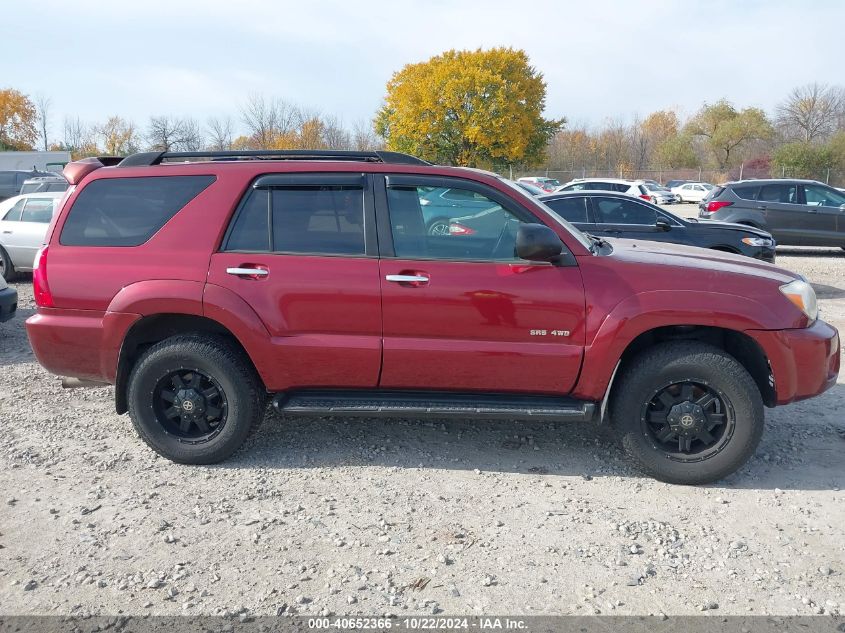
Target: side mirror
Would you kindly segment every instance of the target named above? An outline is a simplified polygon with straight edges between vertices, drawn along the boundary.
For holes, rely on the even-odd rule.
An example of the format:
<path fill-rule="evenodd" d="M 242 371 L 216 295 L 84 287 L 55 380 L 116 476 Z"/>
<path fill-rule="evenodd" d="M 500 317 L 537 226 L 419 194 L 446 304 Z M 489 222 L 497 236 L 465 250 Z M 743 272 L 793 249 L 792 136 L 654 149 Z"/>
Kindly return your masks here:
<path fill-rule="evenodd" d="M 517 234 L 515 244 L 516 255 L 520 258 L 531 261 L 553 261 L 563 252 L 563 245 L 560 239 L 553 230 L 543 224 L 520 224 Z"/>
<path fill-rule="evenodd" d="M 663 231 L 670 231 L 672 227 L 670 223 L 665 220 L 661 219 L 657 219 L 656 224 L 656 229 Z"/>

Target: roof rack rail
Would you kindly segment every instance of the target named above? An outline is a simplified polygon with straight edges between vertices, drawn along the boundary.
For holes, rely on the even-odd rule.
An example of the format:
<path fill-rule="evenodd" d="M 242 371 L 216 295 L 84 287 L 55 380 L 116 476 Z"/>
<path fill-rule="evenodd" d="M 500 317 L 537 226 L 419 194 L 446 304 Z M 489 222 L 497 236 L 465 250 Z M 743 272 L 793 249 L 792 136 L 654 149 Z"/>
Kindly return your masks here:
<path fill-rule="evenodd" d="M 231 150 L 227 151 L 165 152 L 149 152 L 137 153 L 126 157 L 116 166 L 120 167 L 151 166 L 169 162 L 186 162 L 192 159 L 221 160 L 312 160 L 335 161 L 358 161 L 415 165 L 431 165 L 428 162 L 410 155 L 398 152 L 384 151 L 309 150 L 248 150 L 240 151 Z"/>

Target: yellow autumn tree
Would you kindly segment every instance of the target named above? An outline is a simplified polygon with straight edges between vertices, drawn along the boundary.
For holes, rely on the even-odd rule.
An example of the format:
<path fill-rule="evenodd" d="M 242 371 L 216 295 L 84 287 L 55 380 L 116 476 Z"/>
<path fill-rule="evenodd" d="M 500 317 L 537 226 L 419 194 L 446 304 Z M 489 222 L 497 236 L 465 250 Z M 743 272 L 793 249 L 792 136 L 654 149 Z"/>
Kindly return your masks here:
<path fill-rule="evenodd" d="M 376 131 L 385 139 L 387 149 L 409 153 L 433 162 L 478 167 L 508 164 L 534 164 L 542 162 L 547 141 L 562 127 L 564 120 L 544 119 L 546 85 L 541 74 L 532 67 L 525 51 L 508 48 L 495 48 L 490 50 L 462 51 L 450 50 L 425 62 L 407 65 L 395 74 L 388 83 L 384 105 L 376 117 Z"/>
<path fill-rule="evenodd" d="M 36 125 L 37 121 L 37 113 L 33 102 L 24 94 L 14 89 L 0 89 L 0 150 L 29 150 L 33 148 L 38 136 Z"/>

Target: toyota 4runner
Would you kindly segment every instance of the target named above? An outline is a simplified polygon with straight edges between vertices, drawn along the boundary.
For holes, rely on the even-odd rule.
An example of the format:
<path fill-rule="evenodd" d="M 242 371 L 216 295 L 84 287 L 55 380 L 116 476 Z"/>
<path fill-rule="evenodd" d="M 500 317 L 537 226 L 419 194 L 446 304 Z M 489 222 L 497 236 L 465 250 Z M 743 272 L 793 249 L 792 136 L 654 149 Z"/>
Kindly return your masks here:
<path fill-rule="evenodd" d="M 692 484 L 714 481 L 735 471 L 751 456 L 764 429 L 763 409 L 818 395 L 836 383 L 840 362 L 837 330 L 818 318 L 813 287 L 793 272 L 739 256 L 683 246 L 622 239 L 601 240 L 580 232 L 512 183 L 489 172 L 431 165 L 411 156 L 387 152 L 269 152 L 139 153 L 107 168 L 95 158 L 71 163 L 64 170 L 70 187 L 38 255 L 33 280 L 37 311 L 25 324 L 37 359 L 50 371 L 82 384 L 114 384 L 117 413 L 128 412 L 139 435 L 156 452 L 179 463 L 206 464 L 229 458 L 263 418 L 268 397 L 282 414 L 333 416 L 386 416 L 594 422 L 611 425 L 640 469 L 663 481 Z M 448 231 L 429 232 L 425 207 L 441 191 L 449 202 Z"/>

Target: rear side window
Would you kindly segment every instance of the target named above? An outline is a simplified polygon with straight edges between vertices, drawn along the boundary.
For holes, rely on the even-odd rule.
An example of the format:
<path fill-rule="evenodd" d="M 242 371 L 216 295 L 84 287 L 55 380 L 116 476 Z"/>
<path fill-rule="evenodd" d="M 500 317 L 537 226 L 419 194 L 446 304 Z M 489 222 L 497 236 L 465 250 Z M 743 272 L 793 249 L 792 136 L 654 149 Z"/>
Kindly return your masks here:
<path fill-rule="evenodd" d="M 215 180 L 215 176 L 161 176 L 163 177 L 107 178 L 93 181 L 82 190 L 74 203 L 64 224 L 60 238 L 60 244 L 71 246 L 137 246 L 147 241 L 180 210 Z"/>
<path fill-rule="evenodd" d="M 48 198 L 42 199 L 32 198 L 27 200 L 21 218 L 21 222 L 28 222 L 49 224 L 52 218 L 54 203 L 54 199 Z"/>
<path fill-rule="evenodd" d="M 566 220 L 573 223 L 589 223 L 586 206 L 586 198 L 580 197 L 569 197 L 548 201 L 543 202 L 560 216 Z"/>
<path fill-rule="evenodd" d="M 747 200 L 756 200 L 758 191 L 760 190 L 760 186 L 738 186 L 733 188 L 734 193 L 740 198 Z"/>
<path fill-rule="evenodd" d="M 784 184 L 778 183 L 776 184 L 770 184 L 762 186 L 759 192 L 757 199 L 761 201 L 781 203 L 798 203 L 798 189 L 796 184 Z"/>
<path fill-rule="evenodd" d="M 225 251 L 239 251 L 337 255 L 365 255 L 363 187 L 341 185 L 333 186 L 294 186 L 253 190 L 239 212 L 226 241 Z"/>

